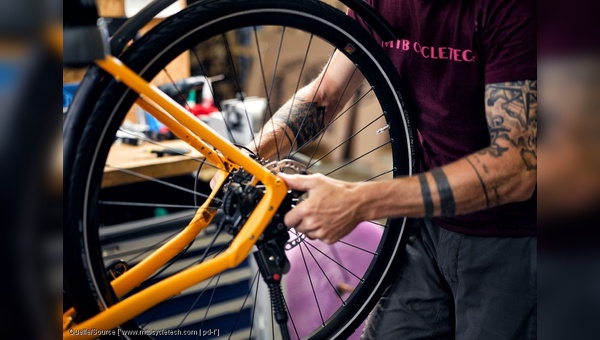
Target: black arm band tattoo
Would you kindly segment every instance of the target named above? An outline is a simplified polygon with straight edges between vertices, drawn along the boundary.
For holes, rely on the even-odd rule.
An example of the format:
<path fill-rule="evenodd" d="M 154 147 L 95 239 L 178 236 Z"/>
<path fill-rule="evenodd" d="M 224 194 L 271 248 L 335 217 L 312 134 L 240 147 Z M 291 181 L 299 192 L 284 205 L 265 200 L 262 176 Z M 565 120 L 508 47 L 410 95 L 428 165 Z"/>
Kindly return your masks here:
<path fill-rule="evenodd" d="M 433 216 L 434 210 L 434 205 L 431 197 L 431 193 L 425 174 L 424 175 L 423 173 L 418 175 L 420 185 L 421 185 L 422 194 L 424 202 L 425 214 L 425 218 L 430 218 Z"/>
<path fill-rule="evenodd" d="M 440 197 L 441 212 L 443 217 L 449 217 L 455 215 L 455 202 L 452 190 L 445 174 L 441 168 L 437 168 L 431 171 L 437 186 Z"/>

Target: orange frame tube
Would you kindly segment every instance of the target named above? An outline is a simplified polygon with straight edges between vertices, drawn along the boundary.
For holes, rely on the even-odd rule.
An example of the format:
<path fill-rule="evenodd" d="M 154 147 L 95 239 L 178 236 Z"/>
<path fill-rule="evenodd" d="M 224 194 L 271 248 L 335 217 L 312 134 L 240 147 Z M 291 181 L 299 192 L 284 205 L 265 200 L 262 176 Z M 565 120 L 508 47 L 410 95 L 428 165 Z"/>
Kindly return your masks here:
<path fill-rule="evenodd" d="M 98 65 L 141 96 L 138 105 L 150 112 L 180 138 L 196 149 L 223 171 L 227 173 L 236 168 L 242 168 L 265 185 L 265 194 L 228 249 L 214 258 L 178 273 L 130 296 L 80 324 L 69 326 L 63 330 L 63 339 L 92 339 L 98 337 L 92 330 L 111 330 L 140 314 L 161 302 L 210 277 L 240 264 L 248 255 L 288 192 L 287 184 L 222 137 L 157 88 L 146 81 L 113 56 L 108 56 L 105 60 L 97 61 Z M 219 189 L 215 189 L 187 227 L 183 231 L 144 260 L 113 281 L 112 285 L 117 295 L 122 296 L 132 290 L 184 248 L 202 229 L 206 227 L 216 212 L 207 206 Z M 227 176 L 221 176 L 221 180 L 215 188 L 220 188 Z M 63 318 L 63 325 L 68 324 L 65 320 L 71 317 L 68 312 Z M 214 151 L 208 144 L 220 151 L 221 155 Z"/>

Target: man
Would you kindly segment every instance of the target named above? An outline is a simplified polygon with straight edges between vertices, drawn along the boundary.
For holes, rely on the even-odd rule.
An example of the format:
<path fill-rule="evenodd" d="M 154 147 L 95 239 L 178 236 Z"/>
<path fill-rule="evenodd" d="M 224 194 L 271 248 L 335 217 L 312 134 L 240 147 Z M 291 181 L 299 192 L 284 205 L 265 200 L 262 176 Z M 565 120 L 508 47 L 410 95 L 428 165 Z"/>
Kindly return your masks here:
<path fill-rule="evenodd" d="M 461 0 L 443 1 L 421 0 L 369 0 L 370 4 L 383 15 L 402 36 L 400 40 L 382 43 L 411 92 L 403 94 L 413 100 L 422 158 L 420 174 L 387 181 L 359 183 L 344 182 L 318 175 L 280 175 L 291 188 L 308 192 L 309 197 L 285 216 L 285 223 L 311 238 L 333 243 L 349 233 L 359 222 L 393 216 L 422 218 L 409 230 L 409 239 L 397 279 L 371 314 L 362 336 L 371 339 L 536 339 L 536 212 L 537 136 L 536 5 L 533 0 Z M 274 153 L 273 138 L 290 145 L 283 132 L 307 140 L 329 120 L 354 67 L 341 56 L 335 56 L 328 68 L 317 80 L 299 91 L 293 103 L 288 102 L 265 127 L 259 150 L 263 156 Z M 307 110 L 312 112 L 302 124 Z"/>

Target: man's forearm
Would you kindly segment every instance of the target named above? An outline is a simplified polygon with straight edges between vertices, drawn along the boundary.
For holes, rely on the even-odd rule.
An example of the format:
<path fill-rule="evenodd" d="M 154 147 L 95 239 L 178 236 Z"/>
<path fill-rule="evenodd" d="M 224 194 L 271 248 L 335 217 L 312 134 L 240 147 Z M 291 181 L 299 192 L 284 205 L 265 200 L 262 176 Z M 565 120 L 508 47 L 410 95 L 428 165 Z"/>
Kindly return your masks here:
<path fill-rule="evenodd" d="M 337 112 L 345 105 L 364 78 L 360 72 L 356 72 L 356 66 L 351 62 L 340 52 L 336 52 L 330 62 L 323 70 L 320 75 L 309 84 L 302 88 L 287 101 L 271 118 L 248 146 L 255 151 L 260 151 L 260 156 L 266 159 L 271 159 L 275 157 L 285 157 L 291 148 L 295 150 L 316 139 L 315 137 L 321 134 Z"/>
<path fill-rule="evenodd" d="M 488 147 L 450 164 L 419 175 L 395 180 L 390 183 L 369 183 L 363 185 L 362 191 L 368 206 L 363 207 L 363 211 L 371 219 L 389 216 L 428 217 L 439 216 L 450 216 L 468 213 L 508 203 L 526 200 L 532 195 L 536 186 L 537 174 L 537 81 L 522 81 L 502 84 L 491 84 L 486 87 L 486 111 L 491 141 Z"/>
<path fill-rule="evenodd" d="M 261 157 L 268 159 L 275 157 L 280 158 L 284 158 L 290 150 L 295 150 L 310 141 L 324 129 L 325 125 L 325 121 L 326 107 L 320 103 L 315 95 L 311 85 L 301 90 L 291 99 L 278 110 L 273 115 L 263 128 L 256 136 L 248 147 L 257 148 Z"/>
<path fill-rule="evenodd" d="M 418 175 L 386 181 L 360 184 L 357 191 L 363 198 L 364 205 L 360 208 L 365 218 L 370 220 L 392 216 L 419 217 L 450 216 L 470 213 L 506 203 L 524 200 L 530 197 L 535 187 L 536 171 L 518 171 L 511 170 L 511 164 L 519 160 L 509 156 L 495 158 L 476 153 L 448 165 Z"/>
<path fill-rule="evenodd" d="M 322 103 L 318 102 L 316 96 L 309 97 L 311 95 L 300 92 L 280 109 L 276 113 L 272 118 L 273 124 L 280 127 L 291 149 L 296 149 L 311 141 L 322 132 L 325 126 L 325 116 L 327 109 Z"/>

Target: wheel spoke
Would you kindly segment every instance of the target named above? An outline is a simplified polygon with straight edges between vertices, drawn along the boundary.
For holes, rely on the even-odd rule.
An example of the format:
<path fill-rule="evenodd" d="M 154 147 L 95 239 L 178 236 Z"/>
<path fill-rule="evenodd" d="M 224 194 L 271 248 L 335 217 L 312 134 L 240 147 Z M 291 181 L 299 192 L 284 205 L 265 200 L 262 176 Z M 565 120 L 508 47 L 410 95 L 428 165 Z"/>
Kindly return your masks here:
<path fill-rule="evenodd" d="M 314 245 L 308 242 L 303 243 L 309 246 L 318 252 L 326 258 L 333 262 L 360 281 L 362 281 L 362 278 L 358 275 L 356 274 L 345 266 L 340 263 L 327 254 L 325 253 L 320 249 Z"/>
<path fill-rule="evenodd" d="M 349 106 L 344 111 L 339 114 L 327 124 L 324 128 L 319 131 L 310 139 L 304 145 L 300 146 L 299 147 L 294 154 L 294 155 L 298 153 L 303 149 L 309 145 L 319 136 L 320 136 L 327 130 L 339 119 L 341 118 L 348 112 L 363 100 L 372 90 L 373 89 L 371 89 L 364 94 Z"/>
<path fill-rule="evenodd" d="M 333 290 L 335 292 L 341 303 L 345 303 L 342 297 L 339 293 L 335 286 L 331 281 L 329 277 L 319 262 L 315 257 L 311 251 L 306 244 L 302 244 L 299 246 L 304 246 L 311 257 L 320 270 L 323 275 Z"/>
<path fill-rule="evenodd" d="M 296 98 L 297 93 L 300 88 L 301 80 L 308 57 L 310 49 L 313 39 L 313 34 L 310 34 L 308 43 L 300 69 L 297 82 L 294 90 L 289 111 L 286 121 L 290 121 L 292 114 L 294 105 Z M 278 147 L 279 151 L 283 148 L 283 144 L 284 138 L 282 138 Z M 284 129 L 284 133 L 288 133 Z"/>
<path fill-rule="evenodd" d="M 351 164 L 368 155 L 385 146 L 391 143 L 391 141 L 389 141 L 373 149 L 354 159 L 347 162 L 333 170 L 324 175 L 328 176 Z M 314 162 L 313 165 L 315 164 Z"/>
<path fill-rule="evenodd" d="M 148 181 L 160 184 L 176 189 L 180 191 L 185 192 L 204 198 L 209 199 L 210 195 L 197 192 L 193 190 L 161 180 L 153 177 L 142 174 L 141 173 L 124 168 L 113 166 L 106 164 L 106 168 L 117 170 L 134 176 L 139 177 Z M 221 200 L 217 198 L 213 198 L 213 202 L 220 202 Z"/>
<path fill-rule="evenodd" d="M 333 110 L 333 112 L 337 112 L 338 109 L 351 81 L 355 74 L 357 70 L 357 65 L 355 65 L 354 70 L 353 68 L 352 74 L 345 85 L 343 90 Z M 320 133 L 319 141 L 318 141 L 316 146 L 313 151 L 312 155 L 310 157 L 308 163 L 307 161 L 307 166 L 311 163 L 315 156 L 316 152 L 319 148 L 323 139 L 324 135 Z M 327 122 L 326 126 L 330 126 L 334 118 L 333 114 L 329 122 Z M 307 170 L 307 168 L 304 169 Z"/>
<path fill-rule="evenodd" d="M 220 104 L 216 99 L 215 91 L 212 85 L 208 84 L 204 84 L 204 86 L 209 86 L 209 90 L 213 99 L 214 99 L 214 104 L 217 109 L 220 113 L 222 119 L 227 132 L 227 135 L 230 140 L 235 143 L 235 141 L 233 133 L 229 123 L 225 116 L 222 108 Z M 196 49 L 192 49 L 192 54 L 195 56 L 197 64 L 198 64 L 202 74 L 207 76 L 207 73 L 204 67 L 201 59 L 197 53 Z"/>
<path fill-rule="evenodd" d="M 369 182 L 386 175 L 389 174 L 393 173 L 396 170 L 393 168 L 389 170 L 388 170 L 374 176 L 364 180 L 363 182 Z"/>
<path fill-rule="evenodd" d="M 197 205 L 186 205 L 178 204 L 156 203 L 134 202 L 116 201 L 112 201 L 102 200 L 97 203 L 103 205 L 121 206 L 142 207 L 154 207 L 173 208 L 194 209 L 198 207 Z"/>
<path fill-rule="evenodd" d="M 310 273 L 302 247 L 300 247 L 300 252 L 301 252 L 307 277 L 308 277 L 310 284 L 310 288 L 311 288 L 315 303 L 316 303 L 319 314 L 323 325 L 325 324 L 325 319 L 324 321 L 323 315 L 315 289 L 314 285 L 312 281 L 312 277 Z"/>
<path fill-rule="evenodd" d="M 296 145 L 297 140 L 298 142 L 299 135 L 301 131 L 304 126 L 310 112 L 315 102 L 317 95 L 325 77 L 323 76 L 320 80 L 318 84 L 312 99 L 311 100 L 309 106 L 306 110 L 302 119 L 302 121 L 295 135 L 286 158 L 290 158 L 292 151 Z M 327 73 L 333 57 L 337 49 L 336 47 L 331 54 L 323 72 L 325 74 Z M 342 100 L 340 95 L 340 99 L 338 102 Z M 346 86 L 347 87 L 348 83 Z"/>
<path fill-rule="evenodd" d="M 245 117 L 247 121 L 249 131 L 256 150 L 258 150 L 258 146 L 255 138 L 254 133 L 252 130 L 252 125 L 246 105 L 244 102 L 244 94 L 242 90 L 240 85 L 239 80 L 230 46 L 227 36 L 223 34 L 224 43 L 227 53 L 230 66 L 233 72 L 234 77 L 237 91 L 237 95 L 241 101 L 242 105 L 244 108 Z"/>
<path fill-rule="evenodd" d="M 265 126 L 269 120 L 270 121 L 274 140 L 276 140 L 275 127 L 274 122 L 271 120 L 273 117 L 271 98 L 271 94 L 275 77 L 277 71 L 277 67 L 281 51 L 283 39 L 285 32 L 285 27 L 282 31 L 281 40 L 280 38 L 276 60 L 272 77 L 271 78 L 269 89 L 267 87 L 265 72 L 263 63 L 262 52 L 260 46 L 259 39 L 256 26 L 253 26 L 254 38 L 255 36 L 256 49 L 258 57 L 261 75 L 265 93 L 267 105 L 266 104 L 267 115 L 263 117 L 262 125 Z M 258 145 L 261 145 L 262 140 L 263 136 L 263 131 L 261 128 L 260 134 L 258 140 Z M 276 150 L 277 154 L 277 159 L 281 159 L 280 158 L 279 150 Z M 261 158 L 259 153 L 259 159 Z"/>
<path fill-rule="evenodd" d="M 321 157 L 313 162 L 312 164 L 308 164 L 306 170 L 307 168 L 307 170 L 326 157 L 332 153 L 340 147 L 344 145 L 350 141 L 356 136 L 366 129 L 382 117 L 383 117 L 383 114 L 373 120 L 368 124 L 359 130 L 355 132 L 349 137 L 333 148 Z M 346 165 L 350 163 L 345 164 Z"/>
<path fill-rule="evenodd" d="M 229 339 L 230 339 L 234 332 L 237 324 L 241 316 L 243 310 L 253 290 L 254 284 L 256 284 L 256 292 L 258 292 L 259 285 L 260 281 L 258 280 L 259 274 L 258 270 L 255 274 L 251 284 L 248 292 L 246 295 L 235 320 L 235 321 L 232 326 L 232 329 L 228 338 Z M 253 311 L 256 310 L 256 299 L 253 299 Z M 252 334 L 252 327 L 250 327 L 250 334 L 249 338 L 251 338 Z M 252 320 L 254 319 L 254 313 L 252 313 Z M 252 321 L 251 323 L 252 326 Z"/>

